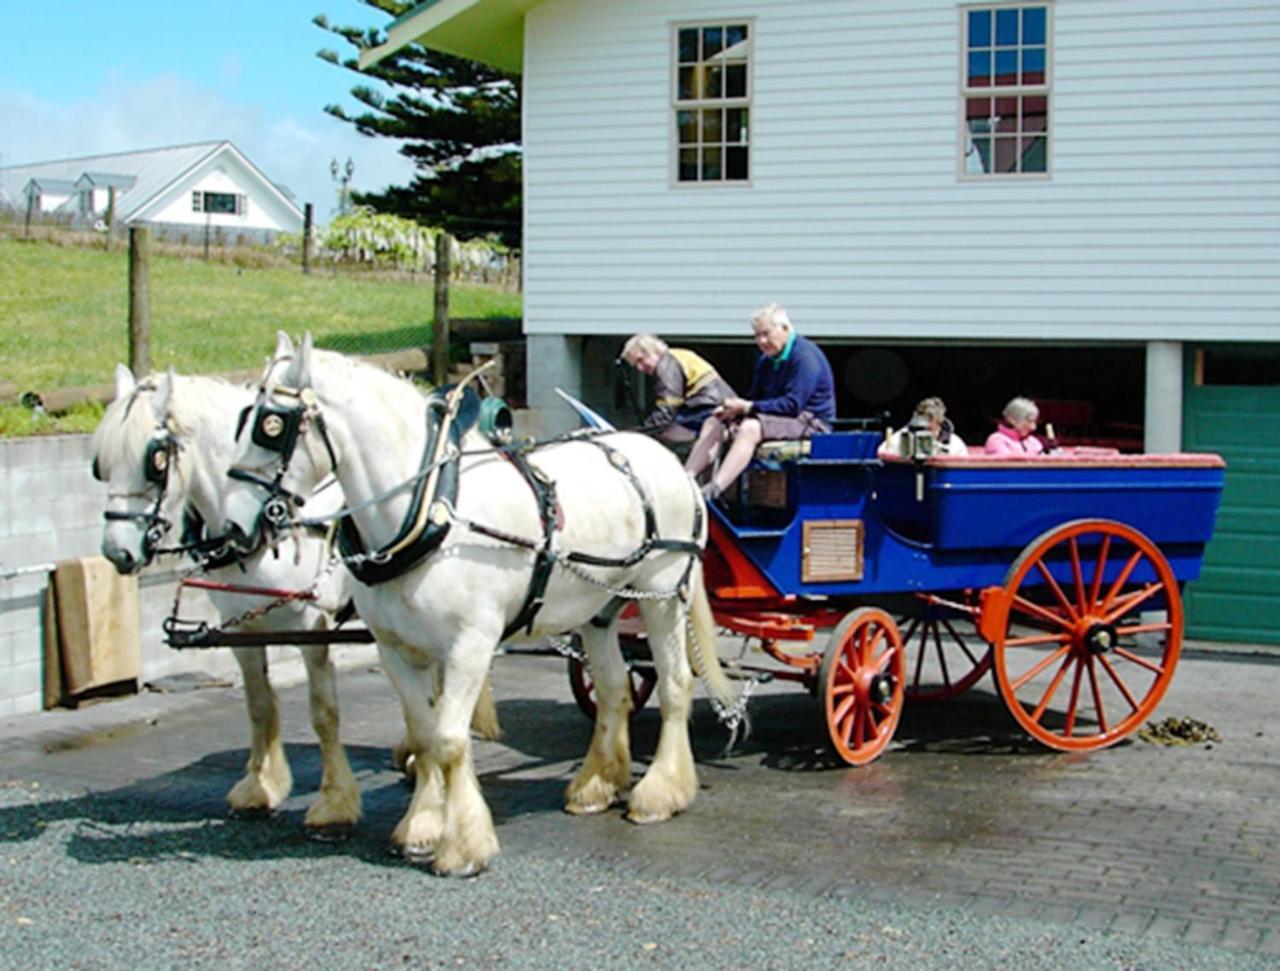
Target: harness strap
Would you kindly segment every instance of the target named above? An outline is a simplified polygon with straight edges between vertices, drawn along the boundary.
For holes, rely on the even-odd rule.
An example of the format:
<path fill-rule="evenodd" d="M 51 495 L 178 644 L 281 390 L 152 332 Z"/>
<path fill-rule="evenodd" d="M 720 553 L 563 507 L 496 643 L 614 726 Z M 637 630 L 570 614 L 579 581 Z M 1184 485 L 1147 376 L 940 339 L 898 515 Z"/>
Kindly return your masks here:
<path fill-rule="evenodd" d="M 522 628 L 531 634 L 533 622 L 543 603 L 545 593 L 555 562 L 555 555 L 552 550 L 552 541 L 557 523 L 557 502 L 554 482 L 527 460 L 525 448 L 509 447 L 501 450 L 501 454 L 514 465 L 534 493 L 543 527 L 542 541 L 536 548 L 535 559 L 529 588 L 524 602 L 515 619 L 506 626 L 500 639 L 504 641 Z M 520 545 L 525 545 L 529 542 L 523 539 Z"/>

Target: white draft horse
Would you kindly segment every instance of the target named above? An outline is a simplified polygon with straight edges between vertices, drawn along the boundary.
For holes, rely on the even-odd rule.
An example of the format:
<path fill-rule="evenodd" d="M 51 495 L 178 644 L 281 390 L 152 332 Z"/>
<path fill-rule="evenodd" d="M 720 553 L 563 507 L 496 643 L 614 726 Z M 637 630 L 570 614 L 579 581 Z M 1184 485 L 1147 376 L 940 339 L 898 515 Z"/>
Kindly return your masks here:
<path fill-rule="evenodd" d="M 179 546 L 178 532 L 193 514 L 206 524 L 219 524 L 238 415 L 253 404 L 253 392 L 215 378 L 162 374 L 137 382 L 127 366 L 116 366 L 116 396 L 94 434 L 94 474 L 108 485 L 101 551 L 122 574 L 139 572 L 159 552 Z M 350 599 L 351 576 L 340 564 L 333 568 L 323 538 L 299 530 L 281 541 L 276 551 L 262 550 L 208 571 L 209 579 L 233 585 L 297 591 L 315 590 L 316 600 L 285 603 L 236 627 L 241 631 L 323 630 L 333 626 L 335 613 Z M 312 725 L 319 741 L 323 767 L 320 791 L 304 817 L 308 834 L 325 840 L 347 836 L 361 816 L 361 796 L 339 737 L 339 708 L 335 670 L 326 644 L 298 646 L 306 667 Z M 250 727 L 250 750 L 244 775 L 226 797 L 233 813 L 250 815 L 270 813 L 289 795 L 293 781 L 281 738 L 277 699 L 269 679 L 266 648 L 232 648 L 243 676 Z M 214 590 L 209 597 L 224 622 L 271 603 L 263 597 Z M 336 509 L 342 500 L 335 489 L 314 501 Z"/>
<path fill-rule="evenodd" d="M 227 536 L 256 534 L 266 500 L 307 492 L 334 471 L 350 506 L 345 525 L 368 553 L 347 556 L 354 569 L 388 563 L 404 544 L 416 499 L 409 484 L 428 482 L 417 520 L 445 532 L 436 547 L 404 572 L 355 587 L 357 609 L 377 638 L 383 663 L 403 704 L 416 777 L 415 793 L 391 840 L 410 859 L 428 860 L 438 874 L 469 875 L 482 871 L 499 849 L 491 817 L 474 773 L 467 725 L 496 648 L 505 637 L 533 639 L 578 630 L 587 652 L 598 700 L 595 731 L 583 764 L 565 793 L 569 813 L 601 813 L 630 788 L 629 696 L 627 671 L 616 639 L 617 594 L 637 599 L 654 655 L 662 722 L 656 756 L 629 796 L 627 817 L 638 823 L 662 821 L 692 804 L 698 786 L 688 731 L 693 683 L 691 656 L 719 706 L 731 705 L 734 692 L 715 655 L 715 624 L 705 595 L 699 551 L 706 537 L 706 513 L 700 495 L 672 453 L 645 435 L 626 433 L 545 443 L 526 454 L 528 463 L 555 498 L 541 503 L 528 475 L 474 431 L 461 440 L 455 501 L 435 487 L 453 457 L 446 447 L 427 453 L 429 406 L 410 383 L 368 364 L 312 348 L 309 334 L 295 352 L 280 355 L 265 371 L 254 413 L 239 440 L 233 475 L 240 477 L 226 498 Z M 541 548 L 550 553 L 550 570 L 539 610 L 526 623 Z M 290 438 L 287 449 L 268 441 L 272 436 Z"/>

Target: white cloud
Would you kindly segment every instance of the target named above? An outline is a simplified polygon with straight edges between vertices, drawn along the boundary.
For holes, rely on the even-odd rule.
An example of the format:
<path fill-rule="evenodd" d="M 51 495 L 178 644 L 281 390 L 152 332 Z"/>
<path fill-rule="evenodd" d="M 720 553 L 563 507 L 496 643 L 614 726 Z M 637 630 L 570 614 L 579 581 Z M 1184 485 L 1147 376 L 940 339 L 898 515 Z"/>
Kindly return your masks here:
<path fill-rule="evenodd" d="M 362 137 L 353 128 L 316 110 L 315 117 L 272 116 L 262 106 L 233 103 L 170 74 L 140 85 L 124 85 L 110 78 L 92 98 L 69 104 L 55 104 L 25 93 L 0 92 L 0 116 L 6 120 L 0 135 L 0 164 L 9 165 L 210 140 L 229 139 L 272 180 L 288 187 L 300 203 L 313 202 L 318 222 L 326 222 L 337 201 L 337 186 L 330 177 L 329 164 L 336 157 L 343 166 L 349 156 L 354 162 L 353 188 L 370 191 L 408 183 L 413 175 L 412 164 L 397 153 L 397 141 Z"/>

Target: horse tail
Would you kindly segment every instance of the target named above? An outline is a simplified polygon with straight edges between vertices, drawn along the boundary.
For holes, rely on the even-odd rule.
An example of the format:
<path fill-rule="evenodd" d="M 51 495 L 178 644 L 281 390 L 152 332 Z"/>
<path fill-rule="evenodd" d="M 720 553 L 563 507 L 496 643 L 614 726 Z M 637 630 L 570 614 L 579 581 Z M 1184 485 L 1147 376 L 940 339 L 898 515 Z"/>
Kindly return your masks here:
<path fill-rule="evenodd" d="M 722 666 L 716 648 L 718 630 L 706 591 L 701 560 L 694 563 L 689 579 L 692 595 L 690 602 L 691 635 L 688 639 L 687 648 L 692 666 L 720 707 L 728 709 L 735 703 L 737 693 Z"/>
<path fill-rule="evenodd" d="M 503 736 L 495 703 L 493 697 L 490 676 L 486 673 L 471 721 L 471 728 L 480 738 L 490 741 L 497 741 Z"/>

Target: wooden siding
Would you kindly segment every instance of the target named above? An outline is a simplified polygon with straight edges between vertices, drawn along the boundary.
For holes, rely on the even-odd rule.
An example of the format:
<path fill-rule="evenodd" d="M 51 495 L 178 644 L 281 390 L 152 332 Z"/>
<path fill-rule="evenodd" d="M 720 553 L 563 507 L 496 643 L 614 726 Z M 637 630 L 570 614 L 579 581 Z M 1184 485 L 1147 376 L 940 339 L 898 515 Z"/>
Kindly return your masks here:
<path fill-rule="evenodd" d="M 962 182 L 957 173 L 960 8 L 951 0 L 645 0 L 548 0 L 531 11 L 526 22 L 525 87 L 526 212 L 525 327 L 529 333 L 624 334 L 640 329 L 703 336 L 743 336 L 749 310 L 771 299 L 784 303 L 805 333 L 824 337 L 1073 340 L 1280 340 L 1280 113 L 1280 3 L 1251 0 L 1058 0 L 1053 5 L 1050 178 Z M 677 186 L 670 183 L 671 27 L 674 22 L 754 20 L 750 186 Z"/>

